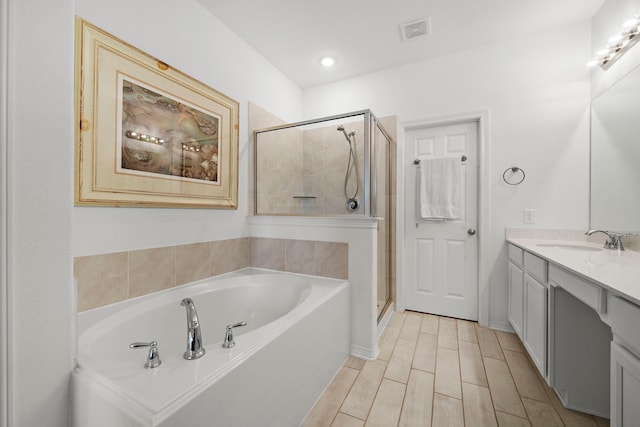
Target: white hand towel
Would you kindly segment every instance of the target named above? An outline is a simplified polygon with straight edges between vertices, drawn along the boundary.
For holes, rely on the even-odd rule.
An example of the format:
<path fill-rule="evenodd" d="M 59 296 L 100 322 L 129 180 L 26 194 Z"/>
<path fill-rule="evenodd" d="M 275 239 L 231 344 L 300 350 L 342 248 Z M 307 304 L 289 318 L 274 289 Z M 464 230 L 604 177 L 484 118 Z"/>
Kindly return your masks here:
<path fill-rule="evenodd" d="M 459 157 L 453 158 L 440 158 L 421 160 L 419 169 L 420 177 L 420 215 L 422 219 L 450 219 L 461 218 L 461 195 L 462 191 L 461 170 L 461 163 Z"/>

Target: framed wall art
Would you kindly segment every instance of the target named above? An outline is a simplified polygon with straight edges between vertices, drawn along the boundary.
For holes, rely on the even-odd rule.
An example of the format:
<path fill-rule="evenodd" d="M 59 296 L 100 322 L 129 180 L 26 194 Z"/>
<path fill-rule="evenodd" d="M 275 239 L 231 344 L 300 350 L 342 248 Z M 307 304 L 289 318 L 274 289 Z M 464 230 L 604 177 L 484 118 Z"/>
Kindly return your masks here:
<path fill-rule="evenodd" d="M 232 99 L 88 23 L 76 17 L 76 92 L 75 205 L 237 208 L 238 166 L 239 104 Z"/>

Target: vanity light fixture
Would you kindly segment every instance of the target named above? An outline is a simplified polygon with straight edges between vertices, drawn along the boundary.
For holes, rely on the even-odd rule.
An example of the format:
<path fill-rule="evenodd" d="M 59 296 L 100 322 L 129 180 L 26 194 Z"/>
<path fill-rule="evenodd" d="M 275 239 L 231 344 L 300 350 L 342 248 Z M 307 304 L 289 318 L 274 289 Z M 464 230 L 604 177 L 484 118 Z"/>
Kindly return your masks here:
<path fill-rule="evenodd" d="M 127 138 L 139 140 L 141 141 L 153 143 L 161 145 L 168 141 L 164 139 L 153 136 L 145 134 L 138 133 L 134 131 L 128 130 L 124 133 Z"/>
<path fill-rule="evenodd" d="M 640 40 L 640 15 L 636 15 L 623 23 L 622 28 L 618 33 L 609 38 L 606 47 L 597 52 L 595 58 L 588 62 L 586 66 L 594 66 L 599 65 L 605 70 L 612 66 L 618 59 L 636 43 Z"/>

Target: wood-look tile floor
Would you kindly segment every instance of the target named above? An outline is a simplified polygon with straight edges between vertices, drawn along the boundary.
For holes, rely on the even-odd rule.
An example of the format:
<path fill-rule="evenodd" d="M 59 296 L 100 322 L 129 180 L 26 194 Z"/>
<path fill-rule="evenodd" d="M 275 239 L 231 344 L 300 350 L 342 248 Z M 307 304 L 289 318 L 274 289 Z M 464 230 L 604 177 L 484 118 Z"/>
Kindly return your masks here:
<path fill-rule="evenodd" d="M 609 426 L 608 420 L 565 409 L 553 391 L 536 371 L 516 334 L 479 327 L 477 323 L 413 312 L 395 313 L 379 340 L 380 352 L 377 360 L 367 361 L 350 357 L 308 415 L 306 427 L 337 426 L 477 427 L 492 426 L 498 427 L 527 426 L 553 427 L 558 426 L 576 427 L 581 426 L 596 427 Z"/>

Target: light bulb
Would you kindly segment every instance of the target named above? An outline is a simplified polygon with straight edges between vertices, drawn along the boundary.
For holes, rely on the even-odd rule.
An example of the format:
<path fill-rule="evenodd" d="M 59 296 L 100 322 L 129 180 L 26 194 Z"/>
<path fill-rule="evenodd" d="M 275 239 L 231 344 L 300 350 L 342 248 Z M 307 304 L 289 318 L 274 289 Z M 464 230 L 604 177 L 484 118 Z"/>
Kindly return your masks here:
<path fill-rule="evenodd" d="M 632 29 L 639 24 L 639 20 L 638 16 L 634 16 L 634 17 L 626 21 L 622 24 L 622 28 L 627 31 L 631 30 Z"/>

